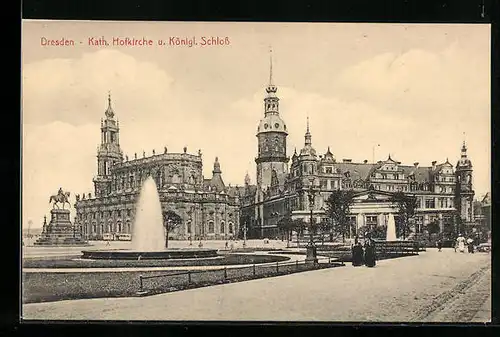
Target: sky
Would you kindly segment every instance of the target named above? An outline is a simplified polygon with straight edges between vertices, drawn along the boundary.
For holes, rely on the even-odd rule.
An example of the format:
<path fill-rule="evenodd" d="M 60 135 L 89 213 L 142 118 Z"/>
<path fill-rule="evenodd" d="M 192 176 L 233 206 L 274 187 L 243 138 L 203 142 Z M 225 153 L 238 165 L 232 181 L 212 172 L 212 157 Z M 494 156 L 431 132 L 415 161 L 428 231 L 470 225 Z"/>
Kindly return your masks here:
<path fill-rule="evenodd" d="M 96 21 L 25 21 L 22 25 L 22 152 L 23 228 L 31 219 L 33 227 L 40 227 L 50 211 L 49 197 L 61 187 L 73 194 L 94 193 L 92 180 L 96 172 L 96 156 L 100 138 L 100 119 L 104 117 L 109 91 L 116 117 L 120 124 L 120 143 L 125 155 L 161 153 L 166 145 L 169 152 L 182 152 L 185 145 L 190 153 L 203 152 L 204 177 L 210 178 L 214 160 L 218 156 L 225 184 L 243 185 L 246 172 L 255 183 L 256 129 L 260 119 L 264 116 L 263 101 L 269 79 L 270 51 L 272 47 L 273 79 L 280 102 L 280 114 L 288 128 L 287 153 L 303 148 L 307 115 L 309 119 L 313 146 L 319 154 L 324 154 L 329 146 L 337 160 L 351 159 L 355 162 L 385 160 L 389 156 L 409 166 L 418 161 L 421 166 L 430 166 L 432 161 L 457 163 L 464 139 L 474 168 L 473 184 L 478 198 L 490 190 L 490 25 L 451 24 L 273 23 L 100 22 Z M 154 46 L 89 46 L 89 37 L 106 39 L 111 44 L 113 37 L 154 40 Z M 170 38 L 197 38 L 197 46 L 157 46 L 159 38 L 168 42 Z M 76 41 L 74 46 L 43 46 L 42 38 L 49 40 L 67 39 Z M 201 46 L 201 37 L 213 37 L 229 40 L 229 44 Z"/>

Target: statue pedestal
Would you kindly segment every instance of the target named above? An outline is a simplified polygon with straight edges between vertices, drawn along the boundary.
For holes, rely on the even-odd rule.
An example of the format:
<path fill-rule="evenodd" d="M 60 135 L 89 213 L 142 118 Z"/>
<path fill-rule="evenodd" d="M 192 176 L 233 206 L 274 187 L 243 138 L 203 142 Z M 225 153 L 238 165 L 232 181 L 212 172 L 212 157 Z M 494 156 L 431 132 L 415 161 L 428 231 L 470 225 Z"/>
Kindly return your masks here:
<path fill-rule="evenodd" d="M 318 262 L 317 255 L 317 251 L 316 246 L 312 245 L 309 243 L 306 248 L 306 257 L 305 262 L 308 264 L 317 264 Z"/>
<path fill-rule="evenodd" d="M 51 219 L 41 236 L 34 244 L 36 246 L 85 246 L 89 244 L 86 241 L 82 239 L 80 233 L 75 232 L 75 229 L 70 220 L 70 211 L 66 209 L 51 209 Z"/>

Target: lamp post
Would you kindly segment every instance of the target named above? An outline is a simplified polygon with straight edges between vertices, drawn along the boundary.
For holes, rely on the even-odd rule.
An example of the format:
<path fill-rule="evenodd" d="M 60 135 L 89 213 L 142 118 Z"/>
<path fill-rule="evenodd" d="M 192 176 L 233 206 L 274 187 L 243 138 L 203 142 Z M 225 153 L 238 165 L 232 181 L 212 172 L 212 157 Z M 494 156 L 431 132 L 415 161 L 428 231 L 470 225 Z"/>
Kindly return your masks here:
<path fill-rule="evenodd" d="M 243 246 L 244 247 L 246 247 L 246 234 L 248 229 L 247 227 L 247 223 L 245 220 L 245 224 L 242 230 L 243 230 L 244 237 Z"/>
<path fill-rule="evenodd" d="M 315 202 L 315 197 L 314 184 L 313 186 L 314 181 L 311 179 L 310 187 L 308 191 L 308 195 L 310 212 L 310 239 L 306 251 L 306 263 L 317 264 L 318 261 L 317 256 L 316 247 L 314 243 L 313 234 L 313 210 Z"/>

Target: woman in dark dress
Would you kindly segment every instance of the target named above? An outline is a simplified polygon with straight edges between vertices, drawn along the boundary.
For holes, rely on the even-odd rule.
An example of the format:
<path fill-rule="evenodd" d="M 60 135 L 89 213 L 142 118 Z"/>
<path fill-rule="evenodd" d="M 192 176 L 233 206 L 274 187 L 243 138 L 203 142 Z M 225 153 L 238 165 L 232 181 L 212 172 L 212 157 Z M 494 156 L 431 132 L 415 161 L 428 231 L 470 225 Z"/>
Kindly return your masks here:
<path fill-rule="evenodd" d="M 352 265 L 355 266 L 359 266 L 363 265 L 363 248 L 361 244 L 361 243 L 356 240 L 356 241 L 352 248 Z"/>
<path fill-rule="evenodd" d="M 371 241 L 368 241 L 365 247 L 365 251 L 364 255 L 365 265 L 368 267 L 374 267 L 376 264 L 376 256 L 375 247 L 374 243 L 370 240 Z"/>

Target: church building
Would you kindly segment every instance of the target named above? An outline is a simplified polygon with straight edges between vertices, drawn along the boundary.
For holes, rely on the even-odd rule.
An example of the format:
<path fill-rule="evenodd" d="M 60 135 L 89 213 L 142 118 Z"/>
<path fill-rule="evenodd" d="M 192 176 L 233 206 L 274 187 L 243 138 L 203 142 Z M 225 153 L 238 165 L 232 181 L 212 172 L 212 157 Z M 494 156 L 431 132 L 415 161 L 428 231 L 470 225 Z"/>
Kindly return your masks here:
<path fill-rule="evenodd" d="M 119 140 L 120 129 L 111 105 L 111 98 L 108 96 L 108 105 L 104 120 L 101 120 L 101 143 L 97 150 L 97 174 L 94 178 L 94 196 L 90 193 L 76 196 L 76 223 L 84 237 L 93 240 L 130 240 L 133 229 L 136 209 L 135 208 L 142 182 L 150 176 L 156 181 L 163 212 L 172 211 L 181 217 L 182 223 L 176 230 L 169 234 L 174 239 L 220 239 L 231 238 L 239 232 L 239 198 L 236 188 L 225 185 L 220 164 L 216 156 L 211 178 L 204 178 L 202 174 L 203 166 L 201 149 L 197 154 L 189 154 L 185 146 L 182 153 L 168 152 L 166 146 L 160 154 L 153 151 L 152 156 L 146 156 L 144 151 L 141 158 L 134 154 L 134 158 L 124 157 Z"/>

